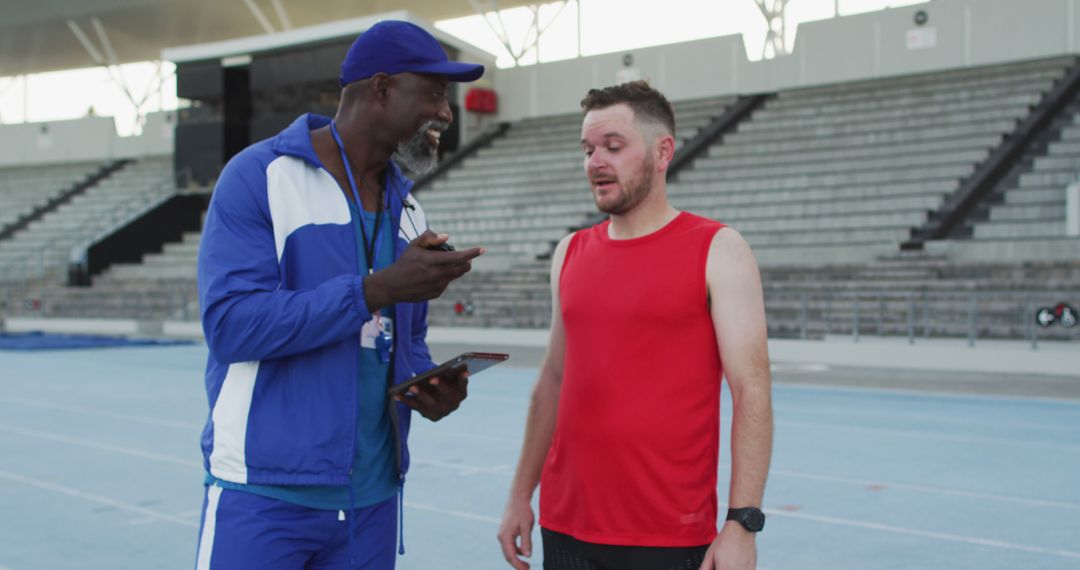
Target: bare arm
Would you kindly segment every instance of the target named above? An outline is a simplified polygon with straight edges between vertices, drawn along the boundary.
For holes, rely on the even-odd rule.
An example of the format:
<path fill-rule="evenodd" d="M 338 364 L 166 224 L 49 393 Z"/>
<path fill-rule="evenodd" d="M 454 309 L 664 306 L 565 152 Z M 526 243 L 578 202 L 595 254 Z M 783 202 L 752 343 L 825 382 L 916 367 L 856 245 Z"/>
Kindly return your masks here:
<path fill-rule="evenodd" d="M 554 434 L 562 380 L 565 349 L 565 333 L 561 319 L 558 286 L 561 269 L 571 237 L 567 236 L 558 245 L 552 259 L 551 277 L 552 315 L 549 343 L 531 399 L 523 445 L 500 529 L 497 536 L 505 558 L 510 565 L 519 570 L 529 569 L 529 564 L 521 560 L 519 556 L 530 557 L 532 552 L 531 534 L 535 519 L 531 506 L 532 496 L 540 481 L 542 471 Z"/>
<path fill-rule="evenodd" d="M 771 457 L 773 426 L 770 371 L 767 344 L 767 333 L 762 286 L 757 263 L 745 239 L 733 229 L 725 228 L 717 233 L 710 247 L 706 269 L 706 274 L 711 302 L 710 308 L 721 358 L 733 401 L 731 438 L 732 468 L 728 503 L 730 508 L 761 507 Z M 754 535 L 735 522 L 728 521 L 711 547 L 702 569 L 731 570 L 752 570 L 756 562 Z"/>

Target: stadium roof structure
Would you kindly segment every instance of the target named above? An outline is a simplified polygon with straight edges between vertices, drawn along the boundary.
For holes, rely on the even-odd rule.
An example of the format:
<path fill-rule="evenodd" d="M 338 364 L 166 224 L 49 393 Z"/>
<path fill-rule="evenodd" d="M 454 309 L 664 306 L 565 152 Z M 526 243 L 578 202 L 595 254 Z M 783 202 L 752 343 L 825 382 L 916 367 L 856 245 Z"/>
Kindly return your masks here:
<path fill-rule="evenodd" d="M 113 0 L 0 0 L 0 55 L 0 76 L 4 76 L 159 59 L 163 48 L 193 45 L 272 33 L 403 9 L 428 21 L 471 15 L 483 11 L 533 4 L 527 0 Z"/>

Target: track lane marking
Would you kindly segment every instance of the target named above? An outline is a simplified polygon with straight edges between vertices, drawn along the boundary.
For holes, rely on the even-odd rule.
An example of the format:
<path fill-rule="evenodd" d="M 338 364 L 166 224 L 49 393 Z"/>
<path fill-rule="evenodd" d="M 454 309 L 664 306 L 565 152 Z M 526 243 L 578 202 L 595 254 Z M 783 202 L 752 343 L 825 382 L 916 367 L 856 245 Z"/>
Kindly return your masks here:
<path fill-rule="evenodd" d="M 70 487 L 20 475 L 0 469 L 0 478 L 10 481 L 68 496 L 138 514 L 151 519 L 168 522 L 195 529 L 199 528 L 199 522 L 186 519 L 151 509 L 128 503 L 112 498 L 86 492 Z"/>

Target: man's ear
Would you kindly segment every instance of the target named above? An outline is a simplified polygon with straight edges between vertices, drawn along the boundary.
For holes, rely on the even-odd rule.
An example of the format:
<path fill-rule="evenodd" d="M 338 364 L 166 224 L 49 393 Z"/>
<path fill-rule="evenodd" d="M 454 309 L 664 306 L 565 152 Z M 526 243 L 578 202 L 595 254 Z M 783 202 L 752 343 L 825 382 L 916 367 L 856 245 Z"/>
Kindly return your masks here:
<path fill-rule="evenodd" d="M 373 99 L 380 103 L 385 103 L 389 96 L 389 92 L 393 84 L 393 79 L 388 75 L 384 73 L 377 73 L 370 78 L 370 87 Z"/>
<path fill-rule="evenodd" d="M 675 142 L 673 137 L 667 133 L 657 136 L 654 146 L 654 150 L 656 159 L 656 165 L 658 172 L 666 172 L 669 164 L 673 160 L 675 152 Z"/>

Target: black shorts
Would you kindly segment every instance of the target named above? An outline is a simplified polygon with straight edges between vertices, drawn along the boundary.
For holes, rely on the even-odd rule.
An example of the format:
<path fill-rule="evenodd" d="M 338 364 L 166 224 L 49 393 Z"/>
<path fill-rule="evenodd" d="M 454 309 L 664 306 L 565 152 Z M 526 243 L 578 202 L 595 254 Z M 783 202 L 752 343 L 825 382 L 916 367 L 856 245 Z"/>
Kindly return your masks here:
<path fill-rule="evenodd" d="M 709 544 L 693 547 L 653 547 L 608 545 L 583 542 L 568 535 L 541 528 L 543 551 L 543 570 L 698 570 L 704 559 Z"/>

